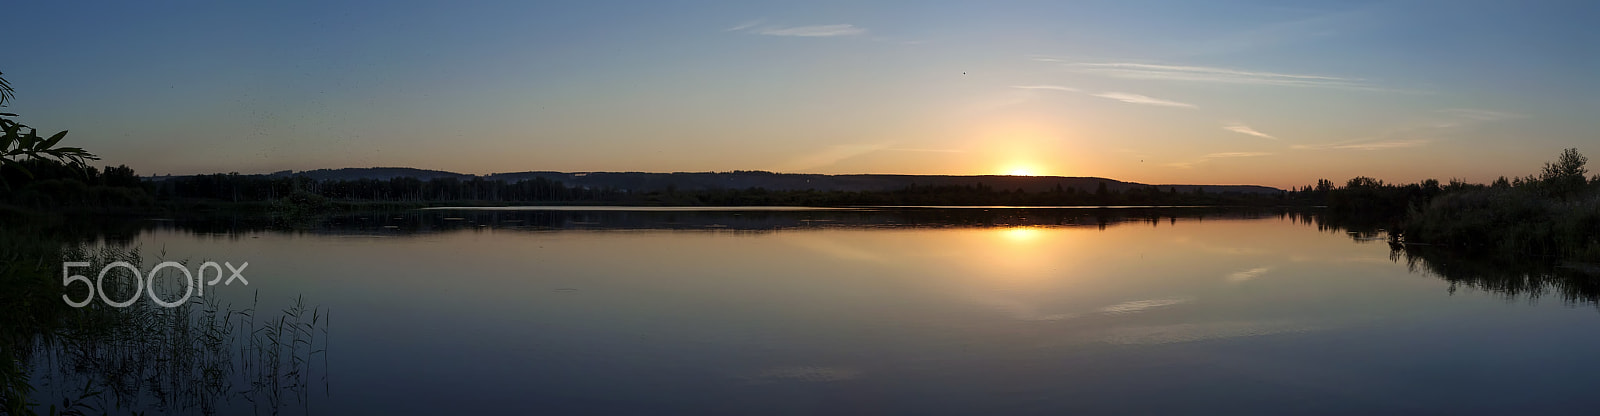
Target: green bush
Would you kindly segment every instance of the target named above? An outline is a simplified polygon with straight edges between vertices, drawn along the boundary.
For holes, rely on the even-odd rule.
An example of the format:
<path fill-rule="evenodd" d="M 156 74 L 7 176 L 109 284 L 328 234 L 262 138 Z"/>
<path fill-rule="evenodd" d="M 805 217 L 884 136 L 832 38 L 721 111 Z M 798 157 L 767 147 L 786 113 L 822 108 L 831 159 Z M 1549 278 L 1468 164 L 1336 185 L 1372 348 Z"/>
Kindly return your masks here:
<path fill-rule="evenodd" d="M 1540 197 L 1535 191 L 1510 188 L 1490 188 L 1483 190 L 1448 194 L 1435 199 L 1421 209 L 1412 209 L 1405 223 L 1403 233 L 1407 242 L 1454 246 L 1472 249 L 1490 249 L 1509 254 L 1564 257 L 1579 260 L 1600 260 L 1600 198 L 1592 197 L 1566 201 Z"/>

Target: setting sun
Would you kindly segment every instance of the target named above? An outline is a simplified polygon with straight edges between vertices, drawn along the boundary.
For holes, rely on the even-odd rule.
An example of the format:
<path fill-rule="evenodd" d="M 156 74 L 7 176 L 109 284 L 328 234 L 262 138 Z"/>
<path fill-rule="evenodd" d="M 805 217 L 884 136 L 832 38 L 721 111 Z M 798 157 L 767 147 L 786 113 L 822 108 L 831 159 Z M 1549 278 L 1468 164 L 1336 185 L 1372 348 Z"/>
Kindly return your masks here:
<path fill-rule="evenodd" d="M 1036 165 L 1021 163 L 1011 163 L 1013 164 L 1002 165 L 998 171 L 1003 172 L 1004 175 L 1017 176 L 1037 176 L 1045 174 Z"/>

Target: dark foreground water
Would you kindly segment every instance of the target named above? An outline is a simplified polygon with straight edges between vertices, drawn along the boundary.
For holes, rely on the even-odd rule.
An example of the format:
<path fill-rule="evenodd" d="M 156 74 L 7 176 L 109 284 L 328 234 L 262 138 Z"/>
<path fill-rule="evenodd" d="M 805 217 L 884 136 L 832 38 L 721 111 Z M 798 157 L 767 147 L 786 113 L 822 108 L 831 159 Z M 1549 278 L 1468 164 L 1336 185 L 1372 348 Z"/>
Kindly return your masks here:
<path fill-rule="evenodd" d="M 216 286 L 208 298 L 255 307 L 260 320 L 302 297 L 325 314 L 294 386 L 263 386 L 247 377 L 216 389 L 211 406 L 161 402 L 159 392 L 90 399 L 109 409 L 143 409 L 152 413 L 417 414 L 1437 414 L 1594 414 L 1600 406 L 1600 319 L 1593 290 L 1571 269 L 1555 266 L 1510 266 L 1394 249 L 1379 234 L 1346 232 L 1308 214 L 1246 213 L 1199 209 L 1121 210 L 979 208 L 761 211 L 430 210 L 359 215 L 300 223 L 289 229 L 248 218 L 144 220 L 112 232 L 112 243 L 139 247 L 149 269 L 155 258 L 248 262 L 248 286 Z M 85 379 L 40 358 L 34 370 L 42 399 L 75 395 Z M 290 389 L 275 400 L 262 400 L 261 389 Z"/>

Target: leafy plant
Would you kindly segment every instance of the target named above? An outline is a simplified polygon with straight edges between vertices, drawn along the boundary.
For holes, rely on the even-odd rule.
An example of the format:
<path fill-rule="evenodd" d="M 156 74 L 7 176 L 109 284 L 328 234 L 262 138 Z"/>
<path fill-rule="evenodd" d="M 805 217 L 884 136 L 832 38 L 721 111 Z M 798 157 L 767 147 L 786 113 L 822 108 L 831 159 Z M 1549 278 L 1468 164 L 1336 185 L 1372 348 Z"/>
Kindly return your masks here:
<path fill-rule="evenodd" d="M 48 137 L 39 136 L 38 130 L 12 120 L 18 114 L 0 111 L 0 131 L 4 133 L 0 138 L 0 170 L 10 167 L 17 169 L 31 178 L 33 174 L 19 162 L 23 160 L 38 159 L 53 159 L 75 167 L 84 168 L 88 160 L 98 160 L 98 157 L 78 147 L 57 147 L 68 132 L 62 131 Z M 14 99 L 14 90 L 8 82 L 0 77 L 0 107 Z M 0 180 L 0 186 L 10 187 Z"/>

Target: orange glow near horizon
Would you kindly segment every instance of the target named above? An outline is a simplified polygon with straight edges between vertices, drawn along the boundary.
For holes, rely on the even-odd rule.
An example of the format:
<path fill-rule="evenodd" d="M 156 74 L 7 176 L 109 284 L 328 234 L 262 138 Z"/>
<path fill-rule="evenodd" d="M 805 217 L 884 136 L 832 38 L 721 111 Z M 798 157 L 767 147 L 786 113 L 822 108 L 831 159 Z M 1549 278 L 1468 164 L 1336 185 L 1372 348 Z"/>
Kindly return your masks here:
<path fill-rule="evenodd" d="M 974 261 L 966 265 L 974 275 L 981 276 L 985 284 L 1015 288 L 1036 287 L 1040 285 L 1059 284 L 1065 270 L 1071 270 L 1073 261 L 1070 256 L 1061 256 L 1061 252 L 1069 252 L 1083 240 L 1070 235 L 1080 230 L 1031 226 L 1017 226 L 1001 228 L 978 230 L 973 233 L 977 238 L 972 253 L 982 253 L 981 257 L 971 257 Z"/>
<path fill-rule="evenodd" d="M 1037 164 L 1017 162 L 1000 166 L 997 170 L 1001 175 L 1020 176 L 1048 176 L 1047 172 Z"/>
<path fill-rule="evenodd" d="M 1024 243 L 1038 238 L 1042 232 L 1040 229 L 1031 227 L 1013 227 L 1000 230 L 1001 235 L 1008 241 L 1019 243 Z"/>
<path fill-rule="evenodd" d="M 977 171 L 995 175 L 1024 176 L 1048 176 L 1061 174 L 1063 163 L 1078 169 L 1077 160 L 1064 160 L 1064 150 L 1077 140 L 1078 135 L 1070 125 L 1053 122 L 1039 114 L 1010 114 L 974 124 L 970 133 L 973 148 L 978 152 L 972 159 L 988 167 Z"/>

